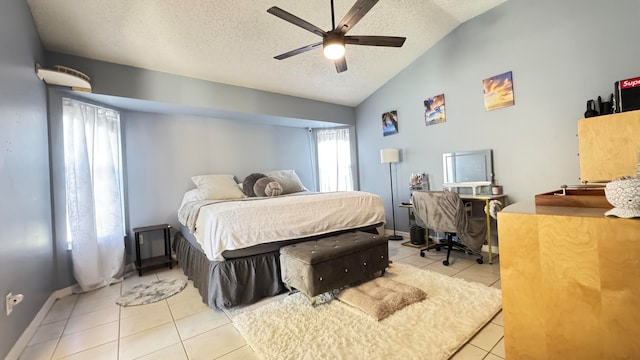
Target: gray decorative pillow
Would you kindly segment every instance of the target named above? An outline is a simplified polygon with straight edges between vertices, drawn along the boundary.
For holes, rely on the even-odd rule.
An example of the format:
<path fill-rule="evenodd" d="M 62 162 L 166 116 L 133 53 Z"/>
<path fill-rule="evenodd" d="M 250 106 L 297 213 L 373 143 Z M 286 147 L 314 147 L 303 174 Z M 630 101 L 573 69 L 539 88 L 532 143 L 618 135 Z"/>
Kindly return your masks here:
<path fill-rule="evenodd" d="M 256 197 L 256 193 L 254 191 L 254 186 L 257 180 L 258 180 L 267 176 L 261 173 L 252 173 L 245 178 L 243 182 L 243 190 L 246 195 L 250 197 Z"/>
<path fill-rule="evenodd" d="M 275 171 L 271 171 L 265 172 L 266 176 L 274 178 L 275 180 L 279 182 L 283 189 L 283 194 L 287 194 L 299 192 L 307 190 L 302 183 L 294 170 L 279 170 Z"/>
<path fill-rule="evenodd" d="M 253 190 L 257 197 L 267 197 L 278 196 L 282 194 L 282 186 L 275 179 L 268 177 L 264 177 L 259 179 L 255 182 Z"/>

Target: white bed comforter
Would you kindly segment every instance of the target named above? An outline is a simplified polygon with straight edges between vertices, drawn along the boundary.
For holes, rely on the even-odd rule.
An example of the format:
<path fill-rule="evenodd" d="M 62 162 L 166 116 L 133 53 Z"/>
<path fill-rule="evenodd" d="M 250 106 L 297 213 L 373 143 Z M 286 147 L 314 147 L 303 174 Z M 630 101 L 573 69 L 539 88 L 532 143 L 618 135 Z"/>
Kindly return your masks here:
<path fill-rule="evenodd" d="M 219 261 L 224 260 L 222 253 L 226 250 L 241 249 L 259 244 L 299 238 L 384 223 L 385 219 L 384 207 L 380 197 L 374 194 L 357 191 L 348 192 L 312 193 L 302 195 L 265 198 L 249 198 L 231 201 L 199 201 L 183 204 L 178 214 L 179 221 L 190 229 L 210 260 Z"/>

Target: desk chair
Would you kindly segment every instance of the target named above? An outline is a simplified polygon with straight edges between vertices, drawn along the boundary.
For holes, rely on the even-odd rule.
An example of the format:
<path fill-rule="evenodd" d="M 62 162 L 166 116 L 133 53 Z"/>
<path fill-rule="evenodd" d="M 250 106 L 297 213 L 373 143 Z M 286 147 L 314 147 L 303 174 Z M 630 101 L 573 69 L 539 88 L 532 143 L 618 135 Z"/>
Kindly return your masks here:
<path fill-rule="evenodd" d="M 446 244 L 438 243 L 420 250 L 420 256 L 425 257 L 424 252 L 434 248 L 439 251 L 441 247 L 447 246 L 447 256 L 442 265 L 448 266 L 450 253 L 453 248 L 479 256 L 475 261 L 479 264 L 483 263 L 481 250 L 486 238 L 486 223 L 484 218 L 476 218 L 470 217 L 464 204 L 457 193 L 448 191 L 414 191 L 413 196 L 413 205 L 415 218 L 418 225 L 445 234 Z M 453 241 L 455 235 L 460 241 Z"/>

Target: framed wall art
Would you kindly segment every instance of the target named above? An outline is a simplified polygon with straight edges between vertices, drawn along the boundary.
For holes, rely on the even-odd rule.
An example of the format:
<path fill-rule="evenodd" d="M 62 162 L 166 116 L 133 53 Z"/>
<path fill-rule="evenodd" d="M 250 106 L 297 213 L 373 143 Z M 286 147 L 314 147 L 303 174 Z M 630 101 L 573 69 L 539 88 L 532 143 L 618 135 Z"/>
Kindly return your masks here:
<path fill-rule="evenodd" d="M 444 94 L 440 94 L 426 99 L 424 102 L 425 124 L 427 126 L 446 122 L 445 107 L 445 101 Z"/>
<path fill-rule="evenodd" d="M 514 100 L 512 76 L 512 72 L 510 71 L 483 80 L 484 105 L 486 111 L 489 111 L 514 105 Z"/>
<path fill-rule="evenodd" d="M 382 114 L 382 122 L 383 136 L 393 135 L 398 133 L 398 119 L 397 110 L 393 110 Z"/>

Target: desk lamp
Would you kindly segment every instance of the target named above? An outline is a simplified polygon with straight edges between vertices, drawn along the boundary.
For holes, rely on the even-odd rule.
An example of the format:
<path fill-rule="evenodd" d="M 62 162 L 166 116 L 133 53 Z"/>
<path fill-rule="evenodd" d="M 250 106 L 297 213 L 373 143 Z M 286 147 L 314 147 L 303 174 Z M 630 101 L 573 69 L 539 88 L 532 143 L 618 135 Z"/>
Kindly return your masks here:
<path fill-rule="evenodd" d="M 402 236 L 396 234 L 395 213 L 395 208 L 393 190 L 393 184 L 391 166 L 392 163 L 399 163 L 399 150 L 395 148 L 384 148 L 386 149 L 381 149 L 380 153 L 381 163 L 388 163 L 389 165 L 390 182 L 391 190 L 392 213 L 393 229 L 393 235 L 388 237 L 389 240 L 403 240 Z"/>

